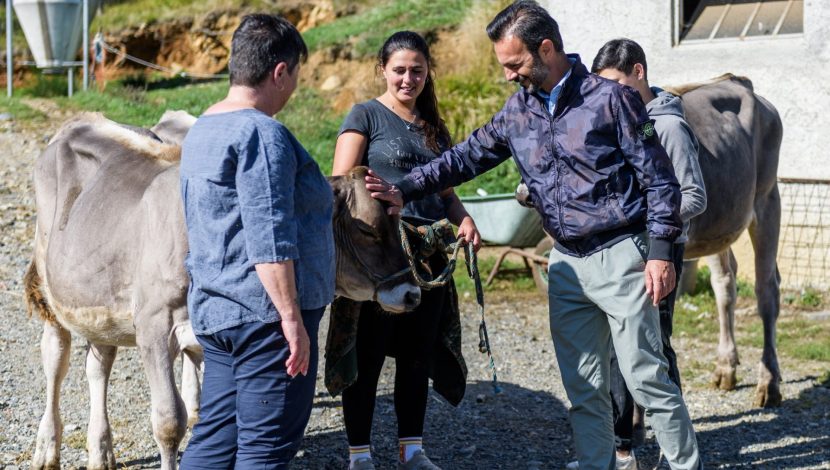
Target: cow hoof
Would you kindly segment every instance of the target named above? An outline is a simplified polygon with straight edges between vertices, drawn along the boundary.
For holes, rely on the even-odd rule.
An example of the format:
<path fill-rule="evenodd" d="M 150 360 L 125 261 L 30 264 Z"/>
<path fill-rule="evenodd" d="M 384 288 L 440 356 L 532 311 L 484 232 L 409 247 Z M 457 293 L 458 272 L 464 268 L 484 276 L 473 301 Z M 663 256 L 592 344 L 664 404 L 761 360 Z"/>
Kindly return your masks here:
<path fill-rule="evenodd" d="M 106 465 L 98 465 L 94 466 L 90 465 L 87 468 L 87 470 L 116 470 L 117 466 L 114 460 L 113 458 L 113 460 L 110 464 Z"/>
<path fill-rule="evenodd" d="M 33 461 L 30 467 L 31 470 L 60 470 L 61 468 L 60 463 L 40 464 L 37 463 Z"/>
<path fill-rule="evenodd" d="M 60 470 L 61 466 L 60 461 L 60 440 L 46 437 L 39 435 L 36 441 L 35 452 L 30 465 L 30 469 L 45 470 Z M 56 435 L 59 436 L 63 426 L 58 425 L 59 433 Z"/>
<path fill-rule="evenodd" d="M 780 373 L 773 373 L 761 362 L 759 373 L 759 380 L 756 389 L 756 394 L 754 404 L 757 407 L 771 408 L 781 406 L 782 398 L 779 385 L 781 380 Z"/>
<path fill-rule="evenodd" d="M 778 384 L 774 383 L 768 384 L 759 384 L 756 389 L 756 394 L 754 404 L 756 407 L 771 408 L 780 406 L 782 401 L 782 396 Z"/>
<path fill-rule="evenodd" d="M 44 463 L 42 456 L 37 455 L 37 452 L 30 465 L 30 469 L 35 470 L 60 470 L 61 468 L 60 462 L 59 460 L 48 463 Z"/>
<path fill-rule="evenodd" d="M 117 470 L 116 460 L 114 454 L 110 449 L 105 455 L 101 455 L 99 459 L 89 459 L 87 469 L 90 470 Z"/>
<path fill-rule="evenodd" d="M 735 389 L 737 383 L 736 372 L 734 367 L 717 366 L 715 372 L 713 373 L 712 386 L 725 391 L 731 391 Z"/>

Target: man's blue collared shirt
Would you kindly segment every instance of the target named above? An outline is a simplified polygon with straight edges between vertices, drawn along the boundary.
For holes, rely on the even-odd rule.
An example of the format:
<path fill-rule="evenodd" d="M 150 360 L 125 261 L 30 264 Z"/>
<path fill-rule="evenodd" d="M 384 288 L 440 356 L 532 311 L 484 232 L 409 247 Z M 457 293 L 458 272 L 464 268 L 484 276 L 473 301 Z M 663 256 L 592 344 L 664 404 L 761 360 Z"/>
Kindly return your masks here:
<path fill-rule="evenodd" d="M 546 101 L 546 106 L 550 114 L 553 115 L 556 107 L 556 103 L 565 83 L 570 76 L 573 67 L 572 67 L 571 67 L 557 84 L 551 91 L 549 94 L 540 89 L 536 93 Z M 576 62 L 575 59 L 568 58 L 571 66 Z"/>
<path fill-rule="evenodd" d="M 253 321 L 276 322 L 280 317 L 255 271 L 255 264 L 293 260 L 299 306 L 304 310 L 320 308 L 330 303 L 334 297 L 335 261 L 332 222 L 333 193 L 329 184 L 314 161 L 290 132 L 279 122 L 257 110 L 247 109 L 199 117 L 182 144 L 181 185 L 189 247 L 186 265 L 191 281 L 188 293 L 188 308 L 194 333 L 205 335 Z"/>

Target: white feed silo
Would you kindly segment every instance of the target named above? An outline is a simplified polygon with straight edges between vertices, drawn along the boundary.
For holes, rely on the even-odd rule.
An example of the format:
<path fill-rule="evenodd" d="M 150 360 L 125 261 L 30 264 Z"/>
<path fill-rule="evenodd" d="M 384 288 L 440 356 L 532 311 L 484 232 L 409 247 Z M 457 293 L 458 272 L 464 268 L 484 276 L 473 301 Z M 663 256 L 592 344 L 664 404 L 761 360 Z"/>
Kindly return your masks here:
<path fill-rule="evenodd" d="M 83 0 L 13 0 L 14 9 L 38 68 L 61 67 L 73 62 L 77 65 L 77 52 L 80 47 L 83 23 Z M 88 19 L 90 22 L 100 4 L 100 0 L 88 0 Z"/>

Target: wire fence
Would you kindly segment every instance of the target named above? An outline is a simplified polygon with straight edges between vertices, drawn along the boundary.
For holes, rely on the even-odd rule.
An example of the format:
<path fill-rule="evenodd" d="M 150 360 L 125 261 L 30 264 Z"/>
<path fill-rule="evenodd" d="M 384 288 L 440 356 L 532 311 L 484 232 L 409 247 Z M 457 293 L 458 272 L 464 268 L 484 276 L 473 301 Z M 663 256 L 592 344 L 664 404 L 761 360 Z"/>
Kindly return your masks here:
<path fill-rule="evenodd" d="M 781 196 L 782 214 L 778 256 L 778 265 L 782 280 L 782 287 L 793 289 L 803 289 L 808 287 L 826 290 L 830 287 L 830 180 L 824 180 L 781 178 L 778 183 Z"/>

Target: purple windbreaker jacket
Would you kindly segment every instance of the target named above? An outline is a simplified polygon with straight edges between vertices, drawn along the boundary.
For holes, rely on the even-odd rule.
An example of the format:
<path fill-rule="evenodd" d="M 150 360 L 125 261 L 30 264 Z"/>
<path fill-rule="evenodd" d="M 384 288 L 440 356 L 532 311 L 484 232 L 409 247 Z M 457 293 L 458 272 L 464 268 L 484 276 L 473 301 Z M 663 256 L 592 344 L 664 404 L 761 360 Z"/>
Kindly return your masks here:
<path fill-rule="evenodd" d="M 414 169 L 399 185 L 406 202 L 465 182 L 491 169 L 512 156 L 542 218 L 545 230 L 555 238 L 557 249 L 573 256 L 587 256 L 647 229 L 650 241 L 649 259 L 671 260 L 671 243 L 681 233 L 682 225 L 679 213 L 681 195 L 671 162 L 661 145 L 641 99 L 635 90 L 588 72 L 577 55 L 570 54 L 576 61 L 557 101 L 554 116 L 548 112 L 543 99 L 522 89 L 510 97 L 502 109 L 484 126 L 428 164 Z"/>

